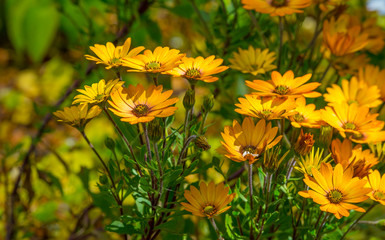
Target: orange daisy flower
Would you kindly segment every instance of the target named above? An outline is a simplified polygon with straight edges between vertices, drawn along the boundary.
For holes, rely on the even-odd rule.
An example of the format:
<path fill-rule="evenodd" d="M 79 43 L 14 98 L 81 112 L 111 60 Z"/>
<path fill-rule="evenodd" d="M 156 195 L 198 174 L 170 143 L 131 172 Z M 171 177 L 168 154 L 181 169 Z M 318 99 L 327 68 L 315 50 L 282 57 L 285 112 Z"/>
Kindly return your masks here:
<path fill-rule="evenodd" d="M 89 48 L 98 56 L 96 57 L 89 55 L 85 55 L 86 59 L 89 60 L 94 61 L 98 64 L 102 64 L 106 65 L 106 69 L 109 69 L 113 67 L 118 67 L 122 65 L 122 59 L 128 57 L 133 57 L 135 56 L 145 49 L 143 46 L 138 47 L 133 49 L 129 51 L 131 44 L 131 38 L 127 38 L 123 45 L 115 47 L 113 43 L 109 42 L 105 45 L 96 44 Z"/>
<path fill-rule="evenodd" d="M 363 208 L 357 206 L 351 203 L 357 203 L 365 201 L 369 197 L 365 195 L 372 190 L 364 187 L 368 180 L 353 177 L 353 169 L 351 168 L 344 170 L 341 164 L 337 164 L 333 170 L 332 166 L 328 163 L 322 163 L 319 171 L 313 167 L 312 171 L 313 177 L 306 174 L 303 181 L 312 189 L 307 191 L 300 191 L 299 195 L 306 198 L 311 198 L 316 203 L 321 204 L 320 208 L 322 211 L 329 212 L 335 215 L 335 217 L 339 219 L 343 216 L 347 217 L 350 215 L 349 210 L 353 210 L 361 212 L 366 212 Z"/>
<path fill-rule="evenodd" d="M 330 21 L 325 20 L 323 26 L 323 42 L 325 47 L 335 56 L 343 56 L 352 53 L 356 52 L 364 48 L 368 43 L 368 35 L 365 33 L 361 33 L 361 26 L 358 25 L 342 27 L 340 26 L 344 26 L 346 20 L 345 17 L 341 17 L 336 20 L 333 16 Z"/>
<path fill-rule="evenodd" d="M 88 104 L 82 104 L 73 106 L 69 107 L 65 107 L 63 110 L 59 110 L 53 113 L 58 119 L 59 122 L 63 122 L 67 124 L 80 129 L 80 130 L 84 129 L 87 123 L 91 120 L 96 117 L 101 113 L 102 109 L 98 106 L 94 106 L 90 108 L 88 108 Z"/>
<path fill-rule="evenodd" d="M 258 12 L 269 14 L 271 15 L 269 16 L 283 16 L 292 14 L 297 13 L 301 13 L 304 11 L 300 9 L 302 9 L 307 7 L 311 5 L 311 0 L 242 0 L 243 8 L 247 9 L 248 10 L 254 10 Z"/>
<path fill-rule="evenodd" d="M 360 106 L 364 106 L 370 108 L 379 106 L 383 102 L 379 99 L 380 97 L 380 92 L 377 86 L 373 86 L 369 87 L 364 81 L 358 81 L 357 77 L 352 77 L 351 81 L 345 80 L 347 79 L 342 80 L 342 88 L 334 83 L 331 88 L 327 88 L 328 93 L 324 94 L 324 98 L 326 102 L 328 102 L 331 106 L 335 104 L 345 103 L 349 104 L 356 103 Z"/>
<path fill-rule="evenodd" d="M 241 126 L 235 119 L 232 126 L 226 126 L 222 135 L 224 142 L 220 141 L 226 151 L 221 152 L 227 157 L 234 161 L 238 162 L 242 162 L 248 160 L 249 164 L 253 164 L 259 157 L 264 151 L 274 146 L 281 140 L 282 136 L 275 137 L 279 128 L 275 127 L 271 128 L 271 123 L 266 124 L 264 119 L 260 120 L 255 126 L 252 119 L 248 117 L 244 119 L 244 120 Z"/>
<path fill-rule="evenodd" d="M 126 58 L 122 60 L 122 65 L 133 69 L 128 70 L 128 72 L 138 72 L 159 73 L 165 73 L 170 70 L 178 66 L 182 62 L 180 61 L 186 54 L 180 54 L 180 51 L 175 49 L 169 49 L 169 47 L 157 47 L 153 52 L 149 50 L 145 50 L 144 53 L 133 57 Z"/>
<path fill-rule="evenodd" d="M 224 71 L 229 68 L 226 66 L 219 66 L 223 63 L 223 59 L 215 59 L 214 55 L 205 58 L 201 57 L 193 58 L 186 57 L 182 58 L 182 62 L 179 66 L 168 72 L 175 77 L 181 77 L 185 78 L 190 81 L 195 81 L 214 82 L 218 80 L 218 77 L 210 76 Z"/>
<path fill-rule="evenodd" d="M 264 100 L 254 95 L 245 95 L 245 98 L 238 98 L 240 103 L 234 105 L 238 107 L 235 111 L 243 115 L 251 116 L 252 117 L 261 118 L 266 120 L 279 119 L 290 116 L 296 114 L 292 110 L 296 107 L 294 99 L 281 99 L 277 98 Z"/>
<path fill-rule="evenodd" d="M 378 114 L 369 114 L 369 108 L 364 106 L 358 106 L 357 102 L 349 105 L 345 103 L 341 104 L 336 104 L 331 107 L 325 107 L 325 110 L 321 110 L 321 116 L 322 120 L 338 130 L 342 137 L 346 138 L 348 133 L 349 139 L 355 142 L 360 143 L 365 143 L 383 141 L 385 140 L 385 132 L 381 131 L 384 125 L 384 122 L 376 120 Z"/>
<path fill-rule="evenodd" d="M 370 191 L 367 195 L 373 200 L 378 202 L 383 205 L 385 205 L 385 174 L 381 176 L 378 170 L 373 170 L 375 171 L 368 175 L 368 183 L 367 187 L 370 187 L 371 189 L 371 193 Z"/>
<path fill-rule="evenodd" d="M 131 85 L 126 88 L 121 87 L 111 94 L 111 98 L 108 102 L 111 106 L 110 110 L 117 116 L 121 117 L 121 121 L 130 123 L 131 124 L 135 124 L 141 122 L 150 122 L 156 117 L 167 117 L 173 115 L 178 107 L 170 106 L 177 102 L 179 98 L 169 98 L 174 91 L 170 90 L 163 92 L 163 85 L 156 86 L 151 86 L 146 90 L 142 85 L 139 84 L 136 86 Z"/>
<path fill-rule="evenodd" d="M 313 98 L 321 96 L 321 94 L 312 90 L 317 88 L 321 84 L 315 82 L 304 84 L 311 78 L 312 74 L 307 74 L 301 77 L 294 78 L 294 74 L 293 71 L 289 70 L 282 76 L 278 71 L 273 71 L 271 75 L 271 80 L 267 81 L 262 80 L 246 81 L 246 85 L 258 92 L 251 93 L 258 96 L 269 97 L 285 97 L 283 98 L 292 97 L 297 98 L 302 96 L 310 98 Z"/>
<path fill-rule="evenodd" d="M 181 202 L 181 205 L 185 207 L 185 210 L 190 212 L 196 216 L 203 217 L 212 218 L 228 210 L 232 206 L 226 206 L 235 198 L 235 193 L 229 194 L 229 187 L 224 186 L 223 182 L 216 185 L 211 181 L 207 186 L 205 182 L 201 182 L 200 185 L 200 190 L 199 190 L 193 186 L 190 187 L 190 190 L 185 190 L 184 196 L 189 203 Z"/>
<path fill-rule="evenodd" d="M 362 151 L 362 146 L 358 145 L 352 148 L 352 143 L 347 138 L 342 142 L 338 139 L 334 139 L 331 146 L 332 152 L 332 156 L 335 162 L 341 164 L 345 169 L 351 167 L 352 167 L 354 172 L 353 176 L 356 177 L 363 178 L 367 176 L 371 172 L 371 168 L 376 165 L 379 161 L 377 157 L 372 153 L 371 153 L 369 149 Z"/>
<path fill-rule="evenodd" d="M 298 128 L 304 127 L 313 128 L 320 128 L 320 124 L 321 118 L 320 111 L 314 109 L 317 107 L 313 104 L 310 104 L 306 105 L 306 99 L 302 97 L 301 97 L 296 100 L 296 108 L 292 110 L 295 114 L 288 116 L 288 118 L 291 122 L 291 126 Z"/>

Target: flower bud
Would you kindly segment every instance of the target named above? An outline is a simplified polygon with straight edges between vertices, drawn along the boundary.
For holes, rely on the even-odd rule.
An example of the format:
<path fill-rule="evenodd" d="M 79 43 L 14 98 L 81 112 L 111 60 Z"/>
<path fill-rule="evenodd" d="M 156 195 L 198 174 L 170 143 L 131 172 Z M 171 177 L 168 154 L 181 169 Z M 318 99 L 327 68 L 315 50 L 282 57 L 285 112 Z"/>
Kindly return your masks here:
<path fill-rule="evenodd" d="M 107 148 L 113 151 L 115 148 L 115 144 L 114 140 L 108 137 L 107 138 L 105 141 L 105 144 Z"/>
<path fill-rule="evenodd" d="M 211 147 L 208 142 L 206 137 L 204 136 L 200 136 L 195 139 L 195 144 L 196 146 L 204 151 L 206 151 L 210 149 Z"/>
<path fill-rule="evenodd" d="M 103 185 L 104 185 L 108 184 L 108 180 L 107 176 L 103 175 L 102 175 L 100 176 L 99 177 L 99 182 Z"/>
<path fill-rule="evenodd" d="M 214 105 L 214 97 L 211 93 L 210 95 L 206 95 L 203 100 L 202 111 L 205 113 L 207 113 L 211 111 Z"/>
<path fill-rule="evenodd" d="M 315 142 L 313 138 L 313 135 L 309 133 L 305 133 L 304 135 L 302 128 L 301 131 L 300 135 L 297 140 L 297 141 L 294 146 L 294 150 L 299 154 L 304 156 L 310 152 Z"/>
<path fill-rule="evenodd" d="M 333 127 L 329 126 L 321 126 L 320 131 L 319 141 L 321 145 L 322 145 L 326 148 L 330 148 L 328 147 L 330 146 L 333 134 Z"/>
<path fill-rule="evenodd" d="M 183 104 L 186 110 L 188 110 L 192 109 L 195 103 L 195 91 L 191 89 L 188 89 L 185 94 L 184 98 L 183 99 Z"/>
<path fill-rule="evenodd" d="M 148 130 L 149 138 L 153 141 L 159 141 L 161 138 L 163 134 L 163 129 L 161 125 L 160 119 L 159 118 L 155 118 L 154 120 L 148 123 Z"/>

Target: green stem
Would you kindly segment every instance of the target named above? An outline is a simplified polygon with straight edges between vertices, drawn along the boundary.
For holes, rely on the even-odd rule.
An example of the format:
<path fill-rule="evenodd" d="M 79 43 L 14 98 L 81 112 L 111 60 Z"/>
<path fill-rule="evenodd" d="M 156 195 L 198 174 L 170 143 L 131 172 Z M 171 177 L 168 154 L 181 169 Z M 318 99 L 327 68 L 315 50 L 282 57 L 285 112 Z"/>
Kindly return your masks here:
<path fill-rule="evenodd" d="M 184 156 L 187 149 L 191 141 L 195 139 L 196 137 L 197 139 L 197 135 L 193 135 L 189 137 L 184 144 L 180 153 L 178 160 L 177 165 L 179 165 L 181 161 L 183 156 Z"/>
<path fill-rule="evenodd" d="M 115 129 L 116 129 L 123 140 L 126 146 L 129 150 L 133 159 L 136 164 L 136 168 L 140 176 L 142 176 L 143 175 L 141 171 L 140 167 L 135 156 L 133 149 L 129 142 L 121 130 L 117 125 L 110 114 L 109 113 L 106 108 L 103 109 L 111 123 L 114 125 Z"/>
<path fill-rule="evenodd" d="M 204 126 L 207 119 L 208 113 L 204 113 L 203 116 L 202 122 L 201 123 L 200 134 L 203 135 Z"/>
<path fill-rule="evenodd" d="M 158 76 L 159 74 L 158 73 L 154 73 L 153 75 L 153 79 L 155 86 L 156 86 L 160 85 L 158 83 Z"/>
<path fill-rule="evenodd" d="M 365 212 L 351 224 L 347 231 L 345 232 L 341 238 L 341 240 L 343 240 L 346 236 L 355 226 L 364 216 L 374 208 L 377 204 L 374 202 L 367 210 L 366 212 Z"/>
<path fill-rule="evenodd" d="M 253 179 L 252 164 L 249 164 L 248 175 L 249 190 L 250 208 L 250 215 L 253 210 Z M 250 216 L 250 240 L 252 240 L 254 239 L 253 230 L 253 218 L 254 217 Z"/>
<path fill-rule="evenodd" d="M 330 213 L 326 213 L 320 226 L 319 226 L 315 240 L 319 240 L 320 239 L 322 235 L 321 233 L 324 226 L 327 220 L 330 215 Z"/>
<path fill-rule="evenodd" d="M 221 234 L 221 233 L 216 224 L 214 218 L 211 218 L 209 219 L 217 235 L 219 240 L 224 240 L 224 239 Z"/>
<path fill-rule="evenodd" d="M 159 157 L 159 153 L 157 143 L 155 142 L 153 142 L 155 154 L 158 165 L 159 175 L 160 175 L 159 178 L 159 183 L 160 181 L 159 188 L 159 196 L 157 202 L 158 202 L 162 195 L 163 191 L 163 172 L 160 159 Z"/>

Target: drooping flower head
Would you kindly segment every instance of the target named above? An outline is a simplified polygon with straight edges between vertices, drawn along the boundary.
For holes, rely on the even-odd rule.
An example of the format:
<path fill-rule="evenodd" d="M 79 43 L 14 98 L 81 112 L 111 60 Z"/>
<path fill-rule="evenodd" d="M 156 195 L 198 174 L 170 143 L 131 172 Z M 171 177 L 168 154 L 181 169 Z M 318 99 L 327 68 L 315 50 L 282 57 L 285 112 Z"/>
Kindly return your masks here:
<path fill-rule="evenodd" d="M 329 161 L 330 155 L 330 154 L 325 157 L 323 157 L 323 149 L 317 148 L 317 151 L 315 151 L 315 147 L 313 147 L 310 153 L 304 156 L 301 156 L 299 161 L 297 163 L 298 166 L 293 167 L 304 174 L 306 174 L 312 176 L 311 168 L 312 169 L 314 168 L 319 171 L 322 163 L 326 163 Z"/>
<path fill-rule="evenodd" d="M 185 78 L 190 81 L 195 81 L 214 82 L 218 80 L 218 78 L 211 75 L 217 74 L 224 71 L 229 68 L 226 66 L 219 66 L 223 63 L 223 59 L 217 58 L 216 60 L 214 55 L 205 58 L 200 56 L 196 58 L 183 57 L 180 65 L 171 71 L 167 72 L 175 77 L 181 77 Z"/>
<path fill-rule="evenodd" d="M 368 183 L 367 187 L 369 187 L 371 188 L 371 192 L 368 193 L 368 196 L 373 200 L 378 202 L 383 205 L 385 205 L 385 174 L 381 176 L 378 170 L 374 170 L 371 174 L 368 175 Z"/>
<path fill-rule="evenodd" d="M 223 133 L 221 133 L 224 141 L 221 143 L 226 151 L 223 151 L 224 155 L 234 161 L 238 162 L 249 161 L 250 164 L 254 163 L 266 149 L 268 149 L 274 146 L 281 140 L 282 136 L 275 137 L 279 128 L 275 127 L 271 128 L 271 123 L 266 124 L 266 121 L 263 119 L 259 121 L 255 126 L 252 119 L 248 117 L 244 119 L 244 120 L 241 126 L 235 119 L 232 126 L 226 126 Z"/>
<path fill-rule="evenodd" d="M 339 76 L 343 77 L 347 75 L 357 75 L 359 68 L 367 64 L 370 60 L 370 58 L 368 58 L 366 54 L 359 54 L 354 53 L 346 55 L 340 57 L 336 57 L 331 63 L 333 68 L 336 70 Z"/>
<path fill-rule="evenodd" d="M 304 133 L 302 129 L 301 130 L 300 134 L 295 144 L 294 145 L 294 149 L 298 154 L 303 156 L 308 154 L 311 150 L 312 149 L 315 142 L 313 138 L 313 134 L 309 133 Z"/>
<path fill-rule="evenodd" d="M 358 51 L 364 48 L 368 43 L 368 34 L 361 32 L 361 26 L 359 25 L 347 26 L 347 21 L 346 17 L 342 16 L 336 20 L 333 16 L 330 21 L 325 20 L 323 26 L 323 43 L 327 50 L 329 50 L 331 54 L 338 57 L 350 54 Z"/>
<path fill-rule="evenodd" d="M 109 42 L 105 45 L 96 44 L 89 48 L 98 56 L 96 57 L 89 55 L 85 55 L 86 59 L 89 60 L 94 61 L 98 64 L 102 64 L 106 65 L 106 69 L 109 69 L 113 67 L 118 67 L 122 65 L 122 59 L 128 57 L 133 57 L 140 53 L 145 48 L 142 46 L 130 50 L 131 42 L 131 38 L 127 38 L 123 45 L 115 47 L 113 43 Z"/>
<path fill-rule="evenodd" d="M 346 80 L 347 79 L 342 80 L 342 88 L 334 83 L 331 88 L 327 88 L 328 93 L 324 94 L 324 98 L 326 102 L 330 105 L 345 103 L 349 105 L 356 102 L 360 106 L 364 106 L 370 108 L 379 106 L 383 102 L 379 99 L 380 95 L 379 90 L 377 86 L 373 86 L 369 87 L 364 81 L 358 81 L 357 77 L 352 77 L 350 81 Z"/>
<path fill-rule="evenodd" d="M 296 107 L 294 99 L 281 99 L 277 98 L 264 100 L 255 95 L 245 95 L 245 98 L 238 98 L 239 104 L 234 105 L 238 107 L 235 111 L 243 115 L 259 118 L 265 119 L 266 120 L 279 119 L 296 114 L 292 110 Z"/>
<path fill-rule="evenodd" d="M 364 106 L 358 106 L 357 102 L 349 105 L 346 103 L 341 104 L 335 104 L 331 107 L 325 107 L 325 110 L 321 110 L 321 116 L 322 120 L 338 130 L 342 137 L 346 138 L 347 137 L 351 140 L 358 143 L 365 143 L 383 141 L 385 140 L 385 132 L 381 131 L 384 126 L 384 122 L 376 120 L 378 114 L 369 114 L 369 108 Z"/>
<path fill-rule="evenodd" d="M 86 125 L 89 121 L 97 116 L 101 113 L 102 109 L 98 106 L 94 106 L 89 109 L 87 104 L 82 104 L 73 106 L 69 107 L 65 107 L 63 110 L 59 110 L 53 113 L 58 119 L 59 122 L 63 122 L 77 128 L 81 130 L 83 130 Z"/>
<path fill-rule="evenodd" d="M 316 106 L 314 104 L 310 104 L 306 105 L 306 99 L 302 97 L 301 97 L 296 100 L 296 108 L 291 111 L 295 112 L 295 114 L 288 116 L 288 118 L 291 122 L 291 126 L 298 128 L 304 127 L 313 128 L 320 128 L 320 122 L 321 118 L 319 110 L 315 110 Z"/>
<path fill-rule="evenodd" d="M 289 70 L 282 76 L 278 71 L 273 71 L 271 75 L 271 80 L 267 81 L 261 80 L 246 81 L 246 85 L 255 90 L 252 94 L 259 96 L 266 97 L 281 97 L 285 98 L 290 97 L 296 98 L 301 97 L 313 98 L 321 96 L 321 94 L 313 90 L 320 86 L 320 83 L 315 82 L 304 84 L 311 78 L 312 74 L 307 74 L 301 77 L 294 78 L 294 74 L 293 71 Z"/>
<path fill-rule="evenodd" d="M 302 13 L 303 11 L 302 9 L 307 7 L 311 5 L 311 0 L 242 0 L 243 8 L 247 9 L 248 10 L 254 10 L 258 12 L 269 14 L 271 15 L 269 16 L 283 16 L 292 14 L 297 13 Z"/>
<path fill-rule="evenodd" d="M 111 94 L 111 100 L 107 100 L 111 106 L 110 110 L 117 116 L 121 117 L 121 121 L 130 123 L 131 124 L 135 124 L 141 122 L 143 123 L 152 121 L 156 117 L 167 117 L 173 115 L 177 108 L 178 107 L 171 106 L 178 101 L 178 98 L 170 98 L 173 92 L 171 89 L 162 93 L 163 87 L 162 85 L 156 86 L 152 85 L 146 90 L 142 85 L 138 84 L 137 86 L 129 85 L 127 88 L 121 87 Z"/>
<path fill-rule="evenodd" d="M 153 52 L 149 50 L 145 50 L 144 53 L 136 56 L 123 59 L 122 65 L 126 67 L 133 68 L 126 71 L 131 72 L 138 72 L 159 73 L 165 73 L 170 70 L 178 66 L 182 62 L 180 61 L 186 54 L 180 54 L 180 51 L 175 49 L 171 49 L 168 47 L 157 47 Z"/>
<path fill-rule="evenodd" d="M 332 166 L 328 163 L 322 163 L 321 166 L 320 171 L 314 168 L 311 169 L 313 177 L 306 174 L 304 180 L 305 184 L 309 186 L 311 190 L 305 191 L 300 191 L 299 195 L 306 198 L 311 198 L 316 203 L 321 205 L 320 210 L 334 214 L 336 218 L 340 219 L 343 216 L 347 217 L 350 215 L 349 210 L 353 210 L 361 212 L 366 212 L 363 208 L 357 206 L 351 203 L 357 203 L 365 201 L 369 197 L 365 195 L 372 190 L 364 187 L 368 180 L 364 179 L 360 179 L 356 177 L 353 177 L 353 168 L 347 168 L 345 172 L 341 164 L 337 164 L 333 170 Z"/>
<path fill-rule="evenodd" d="M 231 63 L 230 68 L 241 71 L 243 73 L 250 73 L 255 76 L 259 74 L 264 74 L 276 68 L 276 66 L 272 64 L 276 60 L 275 52 L 269 52 L 269 49 L 262 50 L 258 48 L 254 49 L 251 45 L 247 50 L 245 50 L 238 48 L 238 52 L 233 52 L 233 58 L 230 58 L 229 61 Z"/>
<path fill-rule="evenodd" d="M 196 216 L 203 217 L 212 218 L 228 210 L 232 206 L 226 206 L 235 198 L 235 193 L 229 194 L 229 187 L 224 186 L 223 182 L 216 185 L 211 181 L 207 186 L 205 182 L 201 182 L 200 185 L 200 190 L 199 190 L 193 186 L 190 187 L 190 190 L 185 190 L 184 196 L 189 203 L 181 202 L 181 205 L 185 207 L 185 210 L 190 212 Z"/>
<path fill-rule="evenodd" d="M 351 141 L 346 139 L 342 142 L 338 139 L 334 139 L 331 146 L 332 152 L 332 156 L 334 160 L 337 164 L 341 164 L 345 169 L 350 167 L 354 170 L 353 176 L 356 177 L 363 178 L 367 176 L 372 170 L 370 169 L 374 166 L 379 162 L 377 157 L 372 153 L 371 153 L 369 149 L 365 150 L 362 150 L 362 146 L 358 145 L 353 148 Z"/>
<path fill-rule="evenodd" d="M 109 97 L 111 93 L 112 92 L 123 85 L 124 82 L 119 80 L 120 79 L 111 80 L 106 83 L 104 79 L 103 79 L 98 82 L 99 83 L 94 83 L 90 86 L 84 86 L 84 90 L 82 89 L 78 89 L 76 90 L 82 94 L 75 95 L 74 99 L 73 104 L 81 103 L 96 104 L 97 104 L 105 102 Z"/>

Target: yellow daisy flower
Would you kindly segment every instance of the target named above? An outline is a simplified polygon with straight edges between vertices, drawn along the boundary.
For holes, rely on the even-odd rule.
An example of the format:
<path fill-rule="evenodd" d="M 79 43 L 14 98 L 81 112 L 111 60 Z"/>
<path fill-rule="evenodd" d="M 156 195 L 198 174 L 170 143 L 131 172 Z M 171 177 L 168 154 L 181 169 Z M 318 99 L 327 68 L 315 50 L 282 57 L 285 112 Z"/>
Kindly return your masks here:
<path fill-rule="evenodd" d="M 325 107 L 325 109 L 321 111 L 321 116 L 322 120 L 338 130 L 342 137 L 346 138 L 347 136 L 351 140 L 358 143 L 365 143 L 383 141 L 385 140 L 385 132 L 381 131 L 384 125 L 384 122 L 376 120 L 378 114 L 369 114 L 369 108 L 362 106 L 358 106 L 357 102 L 349 105 L 346 103 L 341 104 L 334 104 L 333 107 Z"/>
<path fill-rule="evenodd" d="M 269 52 L 269 49 L 262 50 L 258 48 L 254 49 L 251 45 L 247 50 L 245 50 L 238 48 L 238 52 L 233 52 L 233 58 L 230 58 L 229 61 L 231 63 L 230 68 L 241 71 L 243 73 L 250 73 L 255 76 L 259 74 L 264 74 L 276 68 L 276 66 L 272 64 L 276 59 L 275 52 Z"/>
<path fill-rule="evenodd" d="M 379 162 L 377 157 L 372 153 L 371 153 L 369 149 L 363 151 L 361 145 L 358 145 L 352 148 L 352 144 L 347 138 L 342 142 L 338 139 L 334 139 L 331 146 L 332 152 L 332 156 L 335 162 L 341 164 L 345 169 L 351 167 L 354 172 L 353 176 L 356 177 L 363 178 L 367 176 L 371 172 L 371 168 Z"/>
<path fill-rule="evenodd" d="M 385 205 L 385 174 L 381 176 L 378 170 L 374 170 L 371 174 L 368 175 L 368 183 L 367 187 L 370 187 L 371 189 L 371 193 L 370 191 L 367 195 L 373 200 L 378 202 L 383 205 Z"/>
<path fill-rule="evenodd" d="M 80 94 L 75 96 L 72 104 L 82 103 L 97 104 L 105 102 L 109 97 L 111 93 L 112 92 L 123 85 L 124 83 L 125 82 L 118 80 L 120 79 L 111 80 L 106 83 L 104 79 L 103 79 L 98 82 L 99 83 L 94 83 L 90 86 L 84 86 L 84 90 L 82 89 L 78 89 L 76 90 L 82 94 Z"/>
<path fill-rule="evenodd" d="M 190 190 L 185 190 L 184 195 L 188 203 L 182 202 L 181 201 L 181 205 L 185 207 L 185 210 L 190 212 L 196 216 L 203 217 L 212 218 L 228 210 L 232 206 L 226 206 L 235 198 L 235 193 L 229 194 L 229 187 L 224 186 L 223 182 L 216 185 L 211 181 L 207 186 L 205 182 L 201 182 L 200 185 L 200 190 L 199 190 L 193 186 L 190 187 Z"/>
<path fill-rule="evenodd" d="M 88 109 L 88 105 L 86 104 L 82 104 L 78 105 L 69 107 L 65 107 L 64 110 L 59 110 L 53 113 L 58 119 L 59 122 L 63 122 L 72 126 L 80 129 L 84 129 L 84 128 L 89 121 L 97 116 L 101 113 L 102 109 L 98 106 L 93 106 L 92 108 Z"/>
<path fill-rule="evenodd" d="M 330 11 L 338 7 L 345 5 L 348 0 L 313 0 L 314 5 L 315 4 L 319 4 L 320 9 L 325 12 Z"/>
<path fill-rule="evenodd" d="M 314 82 L 305 84 L 311 78 L 312 74 L 307 74 L 301 77 L 294 78 L 294 74 L 293 71 L 289 70 L 282 76 L 278 71 L 273 71 L 271 75 L 271 80 L 267 81 L 262 80 L 246 81 L 246 85 L 258 92 L 251 93 L 258 96 L 269 97 L 285 97 L 283 98 L 292 97 L 297 98 L 302 96 L 309 98 L 313 98 L 321 96 L 321 94 L 312 90 L 315 90 L 321 83 Z"/>
<path fill-rule="evenodd" d="M 283 16 L 292 14 L 297 13 L 301 13 L 304 11 L 300 9 L 302 9 L 307 7 L 311 5 L 311 0 L 242 0 L 243 8 L 247 9 L 248 10 L 254 10 L 258 12 L 263 13 L 270 14 L 270 16 Z"/>
<path fill-rule="evenodd" d="M 219 66 L 223 63 L 223 59 L 215 59 L 214 55 L 205 58 L 201 57 L 193 58 L 186 57 L 182 58 L 182 62 L 179 66 L 168 72 L 175 77 L 181 77 L 185 78 L 190 81 L 195 81 L 214 82 L 218 80 L 218 78 L 210 75 L 221 73 L 229 68 L 226 66 Z"/>
<path fill-rule="evenodd" d="M 361 33 L 361 25 L 356 25 L 349 27 L 345 25 L 346 19 L 345 17 L 340 17 L 336 20 L 333 16 L 330 21 L 325 20 L 323 26 L 323 43 L 325 47 L 329 50 L 332 55 L 337 56 L 342 56 L 356 52 L 364 48 L 368 43 L 368 35 L 365 33 Z"/>
<path fill-rule="evenodd" d="M 286 99 L 280 99 L 278 98 L 263 100 L 254 95 L 245 95 L 245 98 L 238 98 L 240 104 L 235 104 L 238 108 L 234 110 L 240 114 L 258 118 L 261 118 L 266 120 L 279 119 L 290 116 L 296 114 L 292 111 L 296 106 L 294 100 L 290 98 L 285 100 Z"/>
<path fill-rule="evenodd" d="M 314 147 L 313 147 L 310 153 L 304 156 L 301 156 L 299 161 L 297 161 L 297 166 L 293 167 L 298 171 L 308 175 L 312 176 L 311 168 L 316 168 L 314 169 L 319 170 L 322 163 L 326 163 L 329 161 L 330 155 L 330 154 L 325 157 L 323 157 L 323 149 L 317 148 L 316 152 Z"/>
<path fill-rule="evenodd" d="M 128 72 L 138 72 L 159 73 L 165 73 L 170 70 L 176 67 L 181 63 L 181 59 L 186 55 L 184 54 L 180 54 L 180 51 L 175 49 L 171 49 L 168 47 L 157 47 L 153 52 L 149 50 L 145 50 L 143 54 L 138 55 L 134 57 L 129 57 L 122 60 L 122 65 L 133 69 L 128 70 Z"/>
<path fill-rule="evenodd" d="M 98 56 L 96 57 L 89 55 L 85 55 L 86 59 L 89 60 L 94 61 L 98 64 L 102 64 L 106 65 L 106 69 L 109 69 L 113 67 L 118 67 L 122 65 L 122 59 L 127 57 L 131 57 L 135 56 L 145 49 L 143 46 L 138 47 L 133 49 L 129 51 L 131 44 L 131 38 L 127 38 L 123 45 L 115 47 L 113 43 L 109 42 L 105 45 L 96 44 L 89 48 Z"/>
<path fill-rule="evenodd" d="M 350 81 L 346 80 L 347 79 L 342 80 L 342 88 L 334 83 L 331 88 L 327 88 L 328 93 L 324 94 L 324 98 L 327 103 L 332 106 L 335 104 L 345 103 L 349 104 L 356 103 L 360 106 L 364 106 L 370 108 L 379 106 L 383 102 L 379 99 L 380 95 L 379 90 L 377 86 L 373 86 L 369 87 L 364 81 L 358 81 L 357 77 L 352 77 Z"/>
<path fill-rule="evenodd" d="M 235 119 L 232 126 L 226 126 L 221 134 L 223 138 L 224 142 L 220 141 L 224 148 L 223 154 L 228 158 L 234 161 L 238 162 L 249 161 L 249 164 L 253 164 L 265 150 L 273 147 L 281 140 L 282 136 L 275 137 L 279 128 L 275 127 L 272 128 L 271 123 L 266 124 L 266 121 L 263 119 L 259 121 L 255 126 L 251 117 L 249 117 L 244 119 L 244 120 L 241 126 Z"/>
<path fill-rule="evenodd" d="M 302 97 L 301 97 L 296 100 L 296 108 L 292 110 L 295 114 L 288 116 L 288 118 L 291 122 L 291 126 L 298 128 L 304 127 L 313 128 L 320 128 L 320 124 L 321 118 L 320 111 L 314 109 L 317 107 L 313 104 L 310 104 L 306 105 L 306 99 Z"/>
<path fill-rule="evenodd" d="M 121 117 L 121 121 L 130 123 L 131 124 L 150 122 L 156 117 L 167 117 L 173 115 L 178 107 L 170 106 L 177 102 L 179 98 L 168 98 L 172 95 L 173 91 L 169 90 L 162 93 L 163 87 L 162 85 L 156 86 L 150 86 L 147 90 L 141 85 L 139 84 L 136 86 L 131 85 L 126 88 L 121 87 L 111 94 L 111 100 L 107 100 L 111 106 L 110 110 L 117 116 Z"/>
<path fill-rule="evenodd" d="M 380 89 L 380 93 L 382 101 L 385 101 L 385 80 L 384 82 L 385 76 L 385 69 L 381 69 L 377 66 L 371 65 L 369 64 L 365 66 L 360 68 L 358 72 L 358 79 L 367 83 L 371 86 L 376 86 Z"/>
<path fill-rule="evenodd" d="M 364 187 L 368 180 L 353 177 L 353 169 L 351 168 L 344 170 L 341 164 L 337 164 L 333 170 L 332 166 L 328 163 L 322 163 L 321 166 L 320 171 L 314 168 L 311 170 L 313 177 L 306 174 L 303 181 L 312 189 L 307 191 L 300 191 L 299 195 L 305 198 L 311 198 L 316 203 L 321 205 L 320 210 L 334 214 L 336 218 L 340 219 L 344 216 L 347 217 L 350 215 L 349 210 L 353 210 L 361 212 L 365 212 L 366 211 L 362 208 L 352 204 L 362 202 L 369 198 L 366 195 L 372 190 Z"/>

